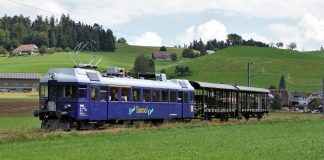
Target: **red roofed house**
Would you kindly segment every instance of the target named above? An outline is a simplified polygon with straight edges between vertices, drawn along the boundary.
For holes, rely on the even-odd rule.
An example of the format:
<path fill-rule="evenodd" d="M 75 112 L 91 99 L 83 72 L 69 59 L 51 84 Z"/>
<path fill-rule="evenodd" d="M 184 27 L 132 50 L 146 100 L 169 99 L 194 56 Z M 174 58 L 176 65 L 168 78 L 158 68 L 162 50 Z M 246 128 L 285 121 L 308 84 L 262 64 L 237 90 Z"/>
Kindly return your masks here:
<path fill-rule="evenodd" d="M 165 51 L 156 51 L 158 52 L 153 52 L 152 55 L 152 59 L 155 60 L 171 60 L 171 54 L 169 52 Z"/>
<path fill-rule="evenodd" d="M 34 44 L 24 44 L 22 45 L 21 45 L 18 47 L 13 51 L 13 55 L 17 56 L 24 55 L 35 55 L 39 54 L 39 48 Z"/>

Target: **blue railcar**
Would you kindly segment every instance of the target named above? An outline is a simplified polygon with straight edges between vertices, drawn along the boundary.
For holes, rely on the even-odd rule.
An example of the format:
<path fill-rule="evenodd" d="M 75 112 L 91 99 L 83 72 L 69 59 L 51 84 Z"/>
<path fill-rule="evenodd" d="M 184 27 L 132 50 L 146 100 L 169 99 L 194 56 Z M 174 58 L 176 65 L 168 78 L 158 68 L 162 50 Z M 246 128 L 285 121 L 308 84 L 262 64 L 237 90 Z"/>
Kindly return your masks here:
<path fill-rule="evenodd" d="M 182 80 L 176 79 L 168 80 L 164 79 L 158 80 L 153 80 L 137 79 L 125 77 L 105 77 L 99 72 L 91 69 L 75 68 L 64 68 L 62 69 L 50 69 L 46 75 L 40 82 L 40 105 L 39 110 L 35 111 L 35 115 L 39 117 L 42 122 L 42 128 L 63 128 L 68 129 L 72 127 L 79 127 L 82 125 L 92 124 L 101 125 L 105 123 L 116 123 L 120 122 L 141 120 L 148 121 L 159 121 L 175 119 L 185 120 L 186 119 L 191 120 L 194 116 L 194 110 L 195 106 L 194 97 L 194 89 L 191 85 L 188 80 Z"/>

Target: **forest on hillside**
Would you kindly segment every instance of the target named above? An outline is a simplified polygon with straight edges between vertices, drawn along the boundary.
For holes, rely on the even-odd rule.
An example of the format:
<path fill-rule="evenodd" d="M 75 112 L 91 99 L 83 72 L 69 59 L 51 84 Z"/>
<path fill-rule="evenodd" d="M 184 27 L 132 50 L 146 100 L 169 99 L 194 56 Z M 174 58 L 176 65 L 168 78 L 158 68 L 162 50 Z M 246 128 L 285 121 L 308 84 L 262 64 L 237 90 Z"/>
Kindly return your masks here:
<path fill-rule="evenodd" d="M 67 15 L 62 14 L 59 19 L 53 16 L 49 18 L 47 17 L 37 16 L 36 20 L 31 20 L 30 17 L 24 17 L 23 15 L 15 16 L 11 17 L 6 15 L 0 18 L 0 47 L 2 47 L 9 51 L 11 51 L 15 48 L 22 44 L 36 44 L 38 47 L 45 46 L 49 48 L 73 48 L 77 46 L 78 42 L 93 40 L 95 43 L 96 50 L 115 51 L 115 38 L 111 29 L 106 30 L 100 25 L 96 23 L 92 25 L 85 24 L 81 22 L 75 22 Z"/>

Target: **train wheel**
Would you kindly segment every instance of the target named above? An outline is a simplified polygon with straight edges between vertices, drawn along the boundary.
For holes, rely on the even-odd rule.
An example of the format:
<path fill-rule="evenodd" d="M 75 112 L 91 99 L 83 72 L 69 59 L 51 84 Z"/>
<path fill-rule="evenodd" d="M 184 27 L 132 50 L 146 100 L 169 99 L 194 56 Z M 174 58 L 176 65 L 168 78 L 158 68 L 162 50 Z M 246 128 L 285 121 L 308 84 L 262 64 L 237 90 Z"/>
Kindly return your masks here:
<path fill-rule="evenodd" d="M 249 120 L 250 116 L 251 115 L 248 114 L 244 115 L 244 117 L 246 120 L 247 122 Z"/>
<path fill-rule="evenodd" d="M 260 121 L 263 117 L 263 115 L 261 114 L 257 114 L 257 120 Z"/>

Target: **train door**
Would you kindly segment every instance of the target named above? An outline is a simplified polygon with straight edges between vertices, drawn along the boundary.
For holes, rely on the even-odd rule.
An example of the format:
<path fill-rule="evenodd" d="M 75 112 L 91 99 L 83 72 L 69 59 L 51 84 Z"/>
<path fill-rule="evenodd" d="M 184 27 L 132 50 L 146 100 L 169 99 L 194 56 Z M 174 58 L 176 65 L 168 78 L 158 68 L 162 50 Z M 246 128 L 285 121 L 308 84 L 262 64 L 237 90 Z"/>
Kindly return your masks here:
<path fill-rule="evenodd" d="M 49 80 L 48 83 L 48 101 L 56 101 L 57 97 L 57 91 L 58 85 L 56 80 Z"/>
<path fill-rule="evenodd" d="M 96 85 L 90 85 L 90 93 L 91 91 L 90 98 L 90 120 L 106 120 L 107 118 L 107 87 Z M 101 95 L 102 93 L 102 97 Z"/>

